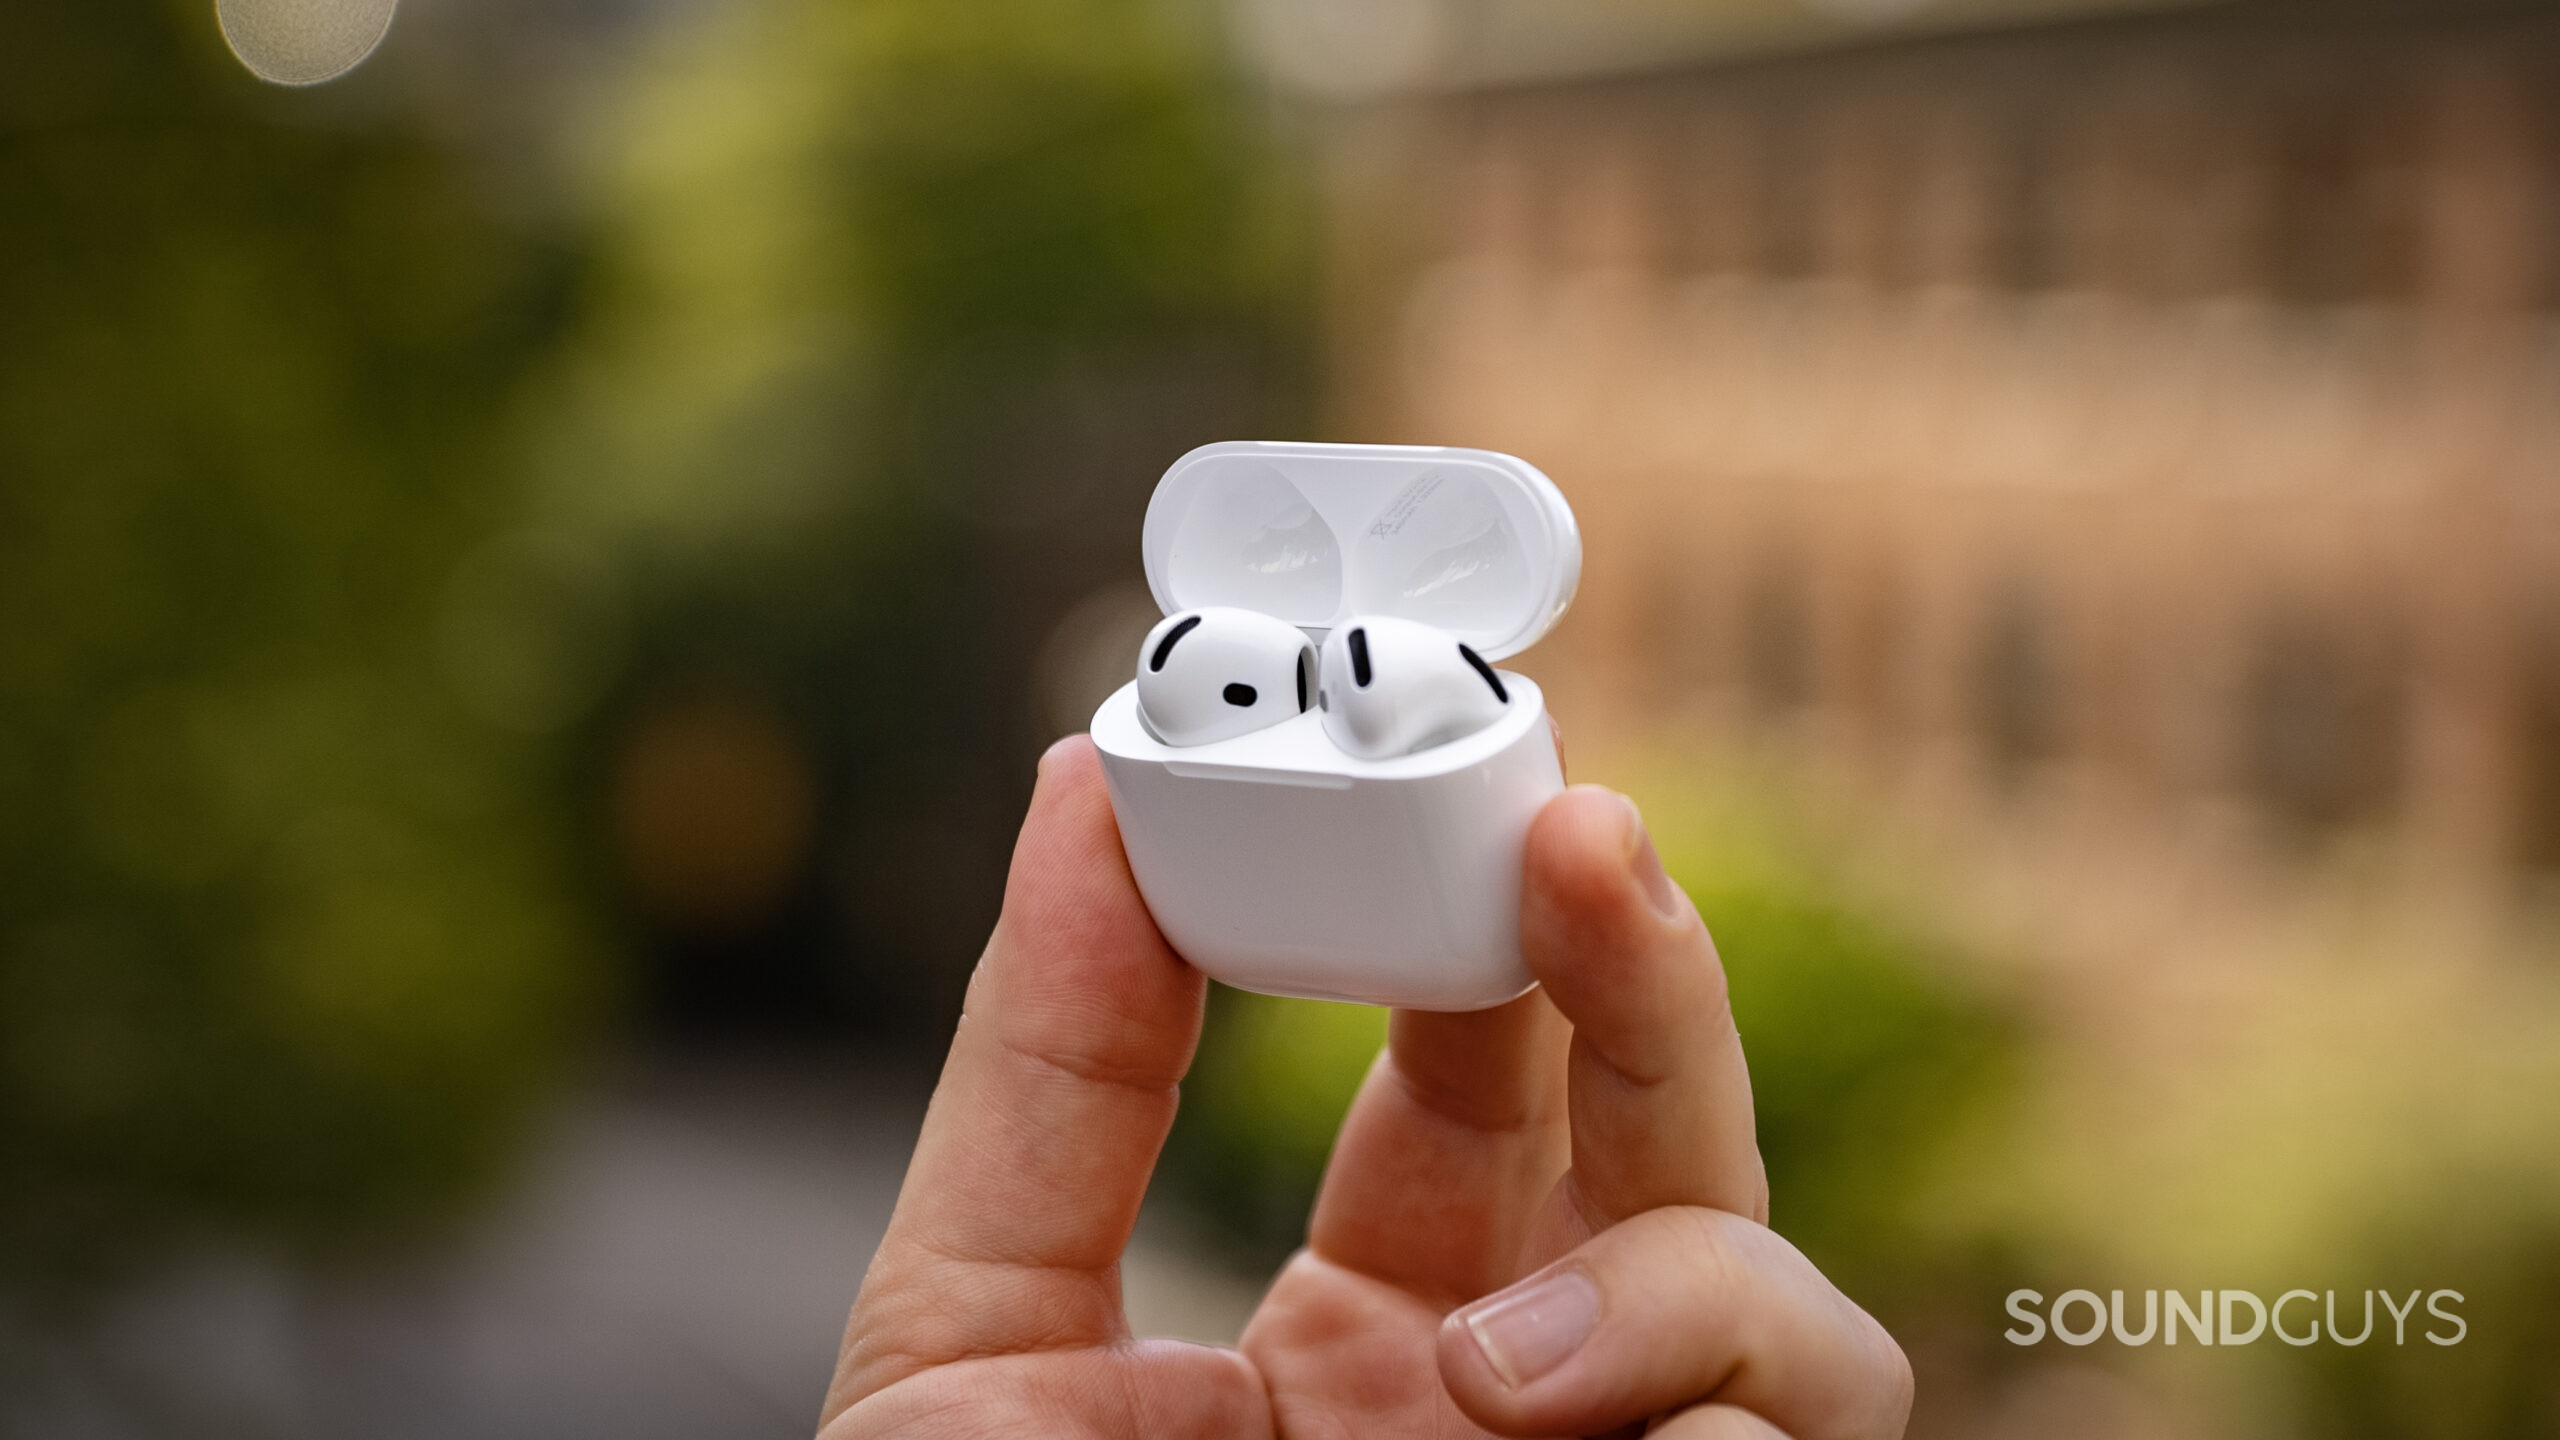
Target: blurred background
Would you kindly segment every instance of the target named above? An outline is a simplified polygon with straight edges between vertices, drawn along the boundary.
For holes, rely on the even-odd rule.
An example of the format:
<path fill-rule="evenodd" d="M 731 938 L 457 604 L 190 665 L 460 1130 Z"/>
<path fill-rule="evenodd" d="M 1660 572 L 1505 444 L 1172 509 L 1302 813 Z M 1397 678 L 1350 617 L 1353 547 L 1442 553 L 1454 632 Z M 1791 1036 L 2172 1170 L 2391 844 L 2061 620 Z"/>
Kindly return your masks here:
<path fill-rule="evenodd" d="M 806 1435 L 998 893 L 1035 757 L 1122 680 L 1151 619 L 1136 533 L 1154 478 L 1193 444 L 1243 437 L 1443 442 L 1519 452 L 1560 481 L 1587 532 L 1581 601 L 1528 657 L 1570 733 L 1575 774 L 1635 793 L 1726 956 L 1784 1231 L 1896 1331 L 1920 1371 L 1916 1437 L 2533 1437 L 2560 1430 L 2560 26 L 2546 5 L 2417 0 L 980 0 L 16 0 L 0 29 L 0 1435 Z M 1221 992 L 1126 1278 L 1140 1330 L 1230 1340 L 1302 1221 L 1335 1123 L 1384 1032 L 1380 1013 Z M 2461 1346 L 2010 1347 L 2007 1292 L 2457 1289 Z"/>

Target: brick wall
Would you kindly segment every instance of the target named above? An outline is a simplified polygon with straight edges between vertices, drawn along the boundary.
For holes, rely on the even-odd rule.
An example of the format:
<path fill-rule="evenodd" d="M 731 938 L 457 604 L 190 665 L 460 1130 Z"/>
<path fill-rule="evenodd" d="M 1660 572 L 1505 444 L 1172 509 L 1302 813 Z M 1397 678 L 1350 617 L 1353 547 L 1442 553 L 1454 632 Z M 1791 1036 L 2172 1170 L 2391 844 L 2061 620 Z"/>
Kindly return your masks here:
<path fill-rule="evenodd" d="M 1885 774 L 1927 770 L 1995 810 L 2007 795 L 2069 779 L 2128 813 L 2239 805 L 2276 838 L 2389 832 L 2436 866 L 2509 876 L 2560 863 L 2560 189 L 2560 22 L 2380 18 L 2310 30 L 2284 13 L 2243 11 L 1839 53 L 1679 74 L 1444 96 L 1377 113 L 1335 152 L 1338 429 L 1357 437 L 1449 441 L 1521 452 L 1560 479 L 1587 525 L 1588 567 L 1575 618 L 1530 664 L 1553 681 L 1567 719 L 1611 733 L 1776 732 Z"/>

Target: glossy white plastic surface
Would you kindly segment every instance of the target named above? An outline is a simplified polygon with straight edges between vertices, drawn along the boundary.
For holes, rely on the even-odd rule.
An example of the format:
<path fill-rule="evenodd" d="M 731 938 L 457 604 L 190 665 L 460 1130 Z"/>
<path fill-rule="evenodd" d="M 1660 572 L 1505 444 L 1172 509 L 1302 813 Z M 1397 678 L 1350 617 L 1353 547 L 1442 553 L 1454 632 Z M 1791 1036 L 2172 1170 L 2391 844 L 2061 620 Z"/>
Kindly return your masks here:
<path fill-rule="evenodd" d="M 1140 718 L 1154 737 L 1177 746 L 1199 745 L 1248 733 L 1304 712 L 1313 691 L 1315 654 L 1304 633 L 1272 616 L 1231 607 L 1208 607 L 1159 622 L 1142 644 L 1136 684 Z"/>
<path fill-rule="evenodd" d="M 1320 638 L 1340 621 L 1356 614 L 1389 614 L 1438 626 L 1492 661 L 1526 650 L 1562 616 L 1578 584 L 1582 548 L 1571 511 L 1555 484 L 1527 462 L 1494 452 L 1443 447 L 1229 442 L 1201 447 L 1178 459 L 1153 492 L 1141 545 L 1151 590 L 1166 614 L 1201 606 L 1234 606 L 1272 614 Z"/>
<path fill-rule="evenodd" d="M 1364 616 L 1347 621 L 1327 639 L 1319 661 L 1316 696 L 1327 734 L 1341 750 L 1367 759 L 1400 756 L 1439 746 L 1497 722 L 1511 703 L 1507 690 L 1481 658 L 1435 627 L 1387 616 Z"/>
<path fill-rule="evenodd" d="M 1092 724 L 1131 869 L 1159 927 L 1179 954 L 1225 984 L 1273 994 L 1438 1010 L 1473 1010 L 1514 998 L 1533 983 L 1518 946 L 1522 843 L 1532 818 L 1563 783 L 1541 693 L 1531 680 L 1505 673 L 1509 712 L 1487 729 L 1420 753 L 1381 760 L 1358 760 L 1331 743 L 1314 711 L 1252 733 L 1207 745 L 1174 747 L 1153 739 L 1138 720 L 1134 683 L 1105 701 Z"/>
<path fill-rule="evenodd" d="M 1517 934 L 1523 840 L 1532 818 L 1563 785 L 1541 690 L 1527 679 L 1503 671 L 1509 702 L 1485 728 L 1411 754 L 1364 760 L 1336 745 L 1314 710 L 1232 738 L 1175 747 L 1162 742 L 1141 723 L 1134 683 L 1108 699 L 1092 720 L 1126 854 L 1144 899 L 1176 951 L 1221 982 L 1268 993 L 1436 1010 L 1471 1010 L 1502 1003 L 1531 987 Z M 1239 606 L 1283 619 L 1318 641 L 1349 616 L 1388 615 L 1437 625 L 1490 661 L 1520 652 L 1548 631 L 1569 605 L 1581 572 L 1579 532 L 1560 490 L 1526 461 L 1491 452 L 1450 448 L 1239 442 L 1206 446 L 1177 460 L 1160 483 L 1147 513 L 1142 547 L 1150 586 L 1167 614 L 1202 606 Z"/>

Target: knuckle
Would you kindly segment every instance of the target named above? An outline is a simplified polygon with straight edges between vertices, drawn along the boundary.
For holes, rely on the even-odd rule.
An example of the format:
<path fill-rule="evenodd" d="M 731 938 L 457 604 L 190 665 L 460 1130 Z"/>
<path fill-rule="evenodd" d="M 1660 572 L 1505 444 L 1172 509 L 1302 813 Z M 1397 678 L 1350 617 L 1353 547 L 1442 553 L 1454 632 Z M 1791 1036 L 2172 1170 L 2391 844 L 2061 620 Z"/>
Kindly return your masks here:
<path fill-rule="evenodd" d="M 1730 1225 L 1734 1217 L 1705 1206 L 1673 1206 L 1652 1212 L 1667 1234 L 1684 1291 L 1693 1303 L 1705 1301 L 1705 1308 L 1718 1315 L 1733 1316 L 1734 1308 L 1713 1302 L 1734 1293 L 1745 1281 L 1748 1261 Z M 1645 1257 L 1645 1263 L 1661 1263 L 1666 1257 Z"/>

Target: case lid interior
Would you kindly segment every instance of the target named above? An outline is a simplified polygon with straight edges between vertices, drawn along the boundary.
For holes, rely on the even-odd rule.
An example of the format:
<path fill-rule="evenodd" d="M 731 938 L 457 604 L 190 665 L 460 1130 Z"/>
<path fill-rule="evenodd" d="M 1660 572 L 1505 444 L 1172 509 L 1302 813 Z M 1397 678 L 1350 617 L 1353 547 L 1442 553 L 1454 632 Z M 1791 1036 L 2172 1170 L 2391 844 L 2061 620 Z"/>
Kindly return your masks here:
<path fill-rule="evenodd" d="M 1518 653 L 1539 639 L 1567 609 L 1578 582 L 1582 548 L 1572 512 L 1552 480 L 1522 460 L 1496 452 L 1439 447 L 1226 441 L 1196 449 L 1175 462 L 1155 489 L 1143 526 L 1144 563 L 1152 593 L 1166 613 L 1207 605 L 1238 606 L 1274 615 L 1319 635 L 1354 615 L 1385 614 L 1427 622 L 1450 632 L 1491 660 Z"/>

